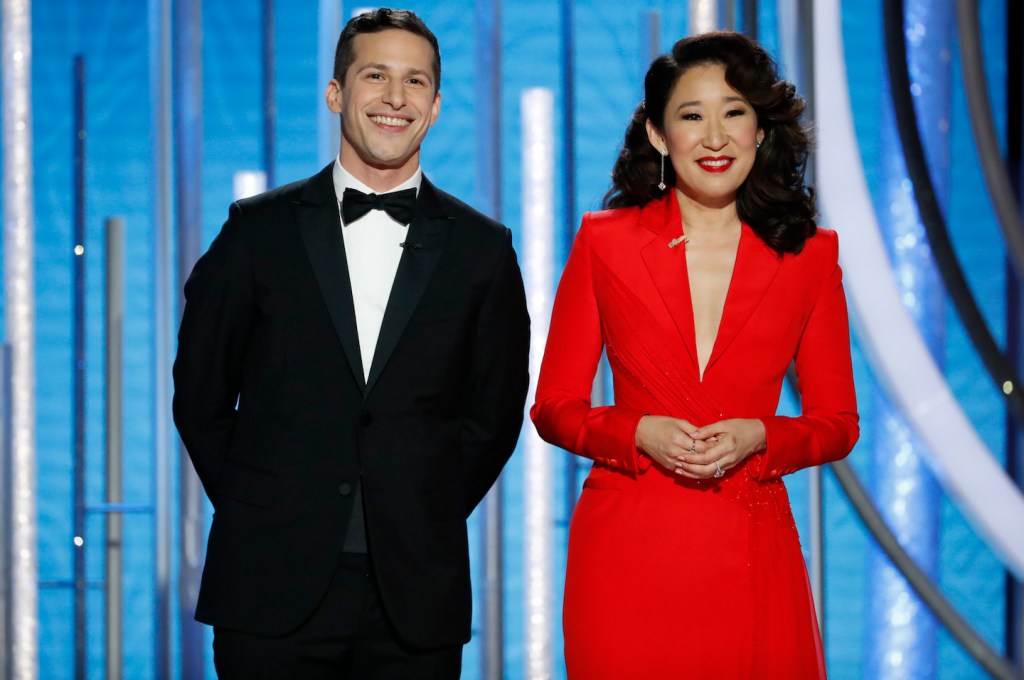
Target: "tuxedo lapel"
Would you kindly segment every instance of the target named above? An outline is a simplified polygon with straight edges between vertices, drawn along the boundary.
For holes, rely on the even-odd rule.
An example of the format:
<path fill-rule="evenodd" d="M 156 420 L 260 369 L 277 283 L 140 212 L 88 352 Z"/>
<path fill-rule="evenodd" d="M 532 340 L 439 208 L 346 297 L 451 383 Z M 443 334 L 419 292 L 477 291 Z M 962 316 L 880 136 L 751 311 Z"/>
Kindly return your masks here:
<path fill-rule="evenodd" d="M 299 230 L 322 295 L 356 382 L 365 393 L 364 377 L 351 287 L 336 195 L 333 183 L 333 163 L 310 179 L 300 201 L 294 204 Z"/>
<path fill-rule="evenodd" d="M 743 224 L 741 236 L 733 272 L 718 332 L 712 352 L 705 369 L 705 373 L 723 353 L 744 327 L 764 297 L 780 267 L 781 259 L 748 225 Z"/>
<path fill-rule="evenodd" d="M 670 242 L 682 235 L 682 225 L 677 203 L 674 198 L 674 192 L 669 192 L 666 198 L 649 202 L 642 210 L 640 218 L 641 225 L 651 231 L 651 239 L 641 248 L 642 258 L 649 274 L 672 319 L 680 339 L 689 356 L 694 375 L 698 375 L 698 369 L 692 306 L 689 288 L 685 249 L 682 241 L 670 248 Z"/>
<path fill-rule="evenodd" d="M 405 329 L 442 254 L 450 233 L 450 221 L 429 181 L 424 177 L 420 188 L 415 212 L 407 236 L 380 330 L 366 386 L 366 394 L 370 392 L 386 366 Z"/>

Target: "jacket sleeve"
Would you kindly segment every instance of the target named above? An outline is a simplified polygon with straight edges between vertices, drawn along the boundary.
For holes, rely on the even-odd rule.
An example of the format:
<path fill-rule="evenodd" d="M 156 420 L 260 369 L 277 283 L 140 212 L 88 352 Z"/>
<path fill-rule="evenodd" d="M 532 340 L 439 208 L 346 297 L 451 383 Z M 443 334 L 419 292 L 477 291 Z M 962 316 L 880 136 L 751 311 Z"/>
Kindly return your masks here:
<path fill-rule="evenodd" d="M 235 203 L 229 211 L 229 218 L 207 252 L 198 260 L 184 287 L 185 305 L 178 336 L 178 347 L 173 369 L 174 388 L 173 413 L 176 426 L 208 496 L 215 502 L 217 481 L 230 444 L 237 415 L 236 406 L 240 390 L 242 366 L 253 316 L 253 303 L 251 262 L 242 239 L 242 211 Z"/>
<path fill-rule="evenodd" d="M 474 509 L 490 488 L 514 450 L 520 433 L 524 414 L 524 405 L 529 385 L 529 360 L 530 326 L 522 277 L 511 242 L 511 232 L 507 230 L 490 284 L 477 318 L 475 339 L 472 352 L 470 385 L 464 404 L 464 417 L 461 440 L 467 515 Z"/>
<path fill-rule="evenodd" d="M 573 453 L 584 456 L 632 476 L 650 464 L 648 460 L 639 456 L 635 444 L 636 429 L 643 412 L 620 406 L 591 407 L 591 394 L 594 378 L 603 347 L 600 316 L 594 287 L 588 213 L 584 218 L 561 278 L 555 300 L 531 418 L 543 439 Z"/>
<path fill-rule="evenodd" d="M 842 283 L 842 272 L 838 262 L 838 239 L 835 232 L 822 230 L 818 233 L 827 239 L 825 276 L 820 280 L 820 291 L 801 336 L 795 357 L 795 369 L 803 414 L 797 417 L 775 416 L 762 418 L 766 431 L 767 446 L 764 452 L 754 456 L 747 468 L 752 476 L 762 481 L 780 477 L 802 468 L 823 464 L 843 458 L 851 451 L 859 436 L 859 426 L 851 358 L 848 314 Z"/>

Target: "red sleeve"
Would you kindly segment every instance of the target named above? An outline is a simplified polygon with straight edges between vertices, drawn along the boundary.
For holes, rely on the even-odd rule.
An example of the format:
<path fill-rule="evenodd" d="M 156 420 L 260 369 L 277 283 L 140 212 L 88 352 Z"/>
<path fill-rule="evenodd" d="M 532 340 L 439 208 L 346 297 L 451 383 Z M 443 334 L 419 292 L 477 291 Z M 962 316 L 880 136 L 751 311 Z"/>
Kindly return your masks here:
<path fill-rule="evenodd" d="M 803 331 L 795 358 L 797 385 L 801 400 L 802 415 L 797 417 L 774 416 L 762 418 L 766 431 L 767 447 L 764 452 L 755 456 L 747 468 L 752 476 L 762 481 L 794 472 L 799 469 L 831 462 L 845 457 L 852 449 L 859 436 L 859 428 L 851 358 L 848 314 L 842 283 L 842 272 L 838 262 L 838 238 L 835 232 L 822 230 L 818 233 L 827 239 L 826 273 L 820 284 L 820 292 Z"/>
<path fill-rule="evenodd" d="M 615 405 L 592 408 L 590 399 L 594 378 L 603 347 L 600 317 L 594 288 L 588 214 L 584 218 L 558 287 L 531 417 L 542 438 L 573 453 L 586 457 L 633 476 L 650 464 L 649 460 L 638 455 L 635 444 L 636 429 L 643 412 Z"/>

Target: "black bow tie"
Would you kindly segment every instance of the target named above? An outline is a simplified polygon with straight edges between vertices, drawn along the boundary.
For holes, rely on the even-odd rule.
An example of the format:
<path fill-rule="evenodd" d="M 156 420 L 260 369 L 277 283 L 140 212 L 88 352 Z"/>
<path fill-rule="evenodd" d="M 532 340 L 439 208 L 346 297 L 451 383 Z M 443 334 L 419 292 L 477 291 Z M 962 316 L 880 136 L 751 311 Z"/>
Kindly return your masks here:
<path fill-rule="evenodd" d="M 416 187 L 400 191 L 382 194 L 366 194 L 352 188 L 346 188 L 344 192 L 341 206 L 342 210 L 342 221 L 346 226 L 366 215 L 371 210 L 383 210 L 393 219 L 400 224 L 407 225 L 411 222 L 414 210 L 417 192 Z"/>

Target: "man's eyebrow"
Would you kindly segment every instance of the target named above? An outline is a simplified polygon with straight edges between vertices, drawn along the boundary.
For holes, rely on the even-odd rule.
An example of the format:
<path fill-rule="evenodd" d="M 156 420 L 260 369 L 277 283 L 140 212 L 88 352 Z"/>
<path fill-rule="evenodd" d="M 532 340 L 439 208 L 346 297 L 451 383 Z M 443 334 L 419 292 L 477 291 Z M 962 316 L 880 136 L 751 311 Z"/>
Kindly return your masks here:
<path fill-rule="evenodd" d="M 357 72 L 362 72 L 369 69 L 378 70 L 389 72 L 396 70 L 393 66 L 385 63 L 369 63 L 361 66 Z M 417 68 L 412 68 L 404 71 L 404 75 L 412 75 L 425 77 L 429 80 L 431 80 L 431 75 L 429 71 Z"/>

